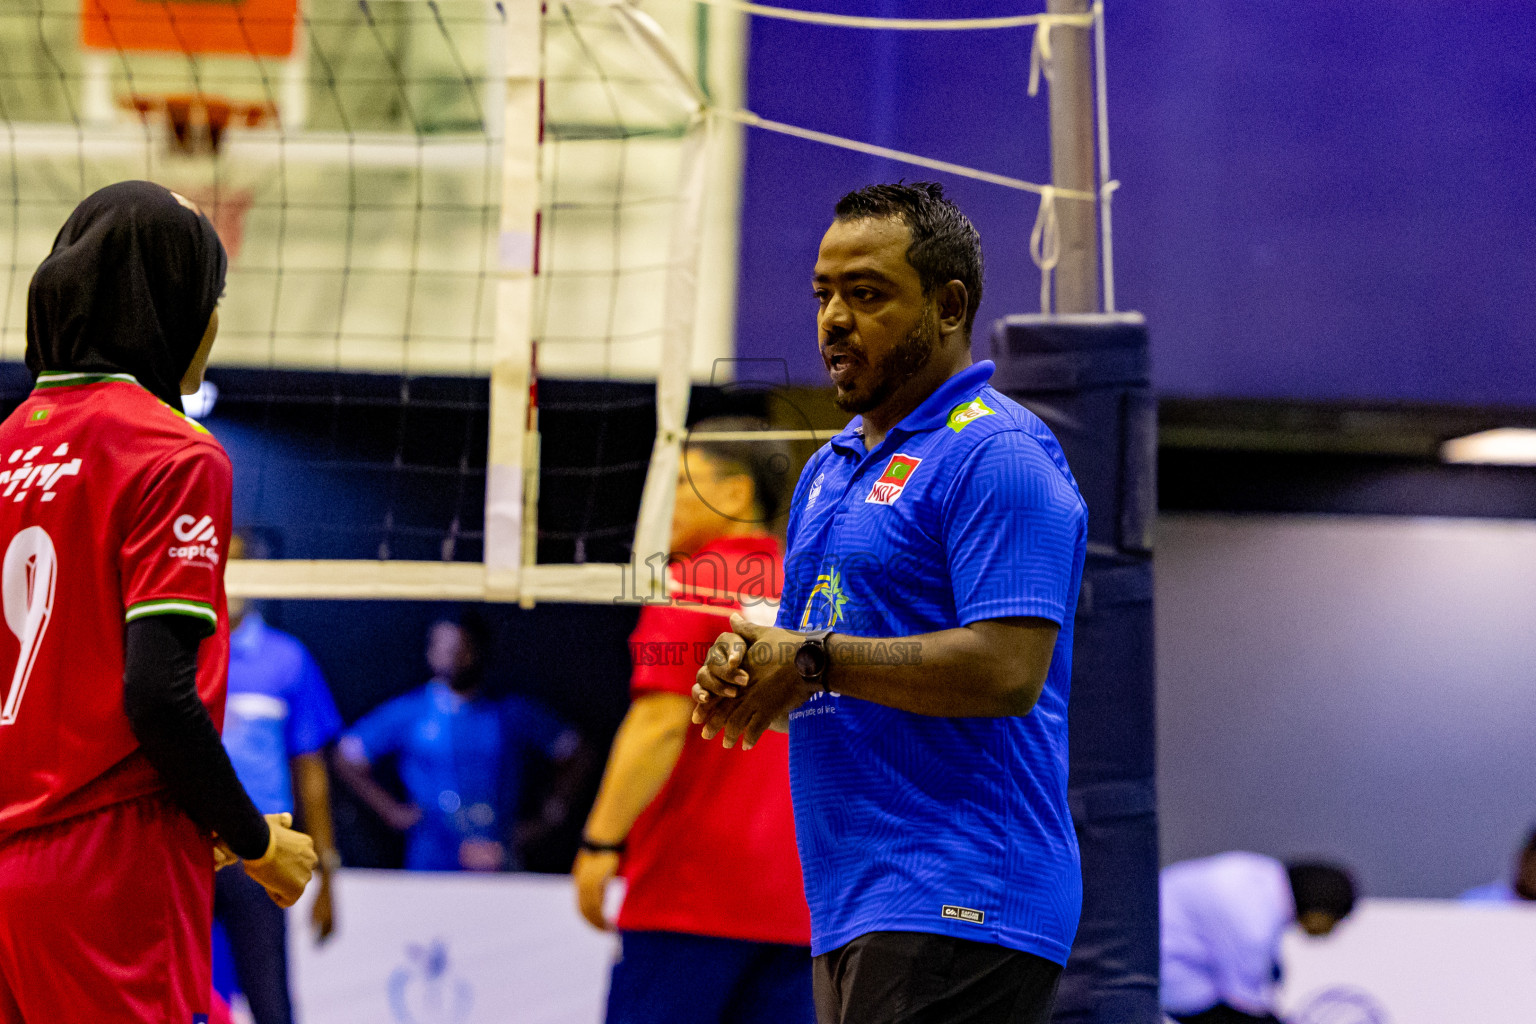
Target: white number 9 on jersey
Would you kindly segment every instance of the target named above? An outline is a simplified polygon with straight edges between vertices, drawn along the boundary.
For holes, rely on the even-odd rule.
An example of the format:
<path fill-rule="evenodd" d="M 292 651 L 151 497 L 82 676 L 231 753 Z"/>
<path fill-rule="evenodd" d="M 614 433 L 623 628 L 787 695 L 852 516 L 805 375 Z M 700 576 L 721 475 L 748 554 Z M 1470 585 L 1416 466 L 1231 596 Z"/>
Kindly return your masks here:
<path fill-rule="evenodd" d="M 30 526 L 17 533 L 8 546 L 0 572 L 0 592 L 6 625 L 21 643 L 11 683 L 0 710 L 0 725 L 8 725 L 14 722 L 52 611 L 57 573 L 57 557 L 53 541 L 41 526 Z"/>

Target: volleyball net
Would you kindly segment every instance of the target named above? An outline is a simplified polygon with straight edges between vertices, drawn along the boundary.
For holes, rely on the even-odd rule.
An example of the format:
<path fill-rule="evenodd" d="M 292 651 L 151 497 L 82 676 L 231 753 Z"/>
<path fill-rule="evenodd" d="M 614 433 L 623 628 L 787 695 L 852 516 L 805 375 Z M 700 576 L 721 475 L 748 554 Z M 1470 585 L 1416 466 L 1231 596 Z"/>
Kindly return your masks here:
<path fill-rule="evenodd" d="M 1112 309 L 1107 148 L 1100 103 L 1100 174 L 1096 190 L 1063 189 L 765 119 L 743 107 L 740 84 L 748 18 L 789 18 L 853 32 L 1018 29 L 1032 56 L 1032 93 L 1051 71 L 1053 35 L 1085 31 L 1097 37 L 1102 101 L 1102 11 L 946 21 L 851 18 L 723 0 L 537 3 L 532 0 L 14 0 L 0 10 L 0 173 L 10 178 L 11 204 L 0 209 L 0 355 L 20 391 L 27 281 L 74 204 L 99 187 L 124 178 L 152 179 L 188 196 L 209 213 L 231 257 L 210 381 L 219 389 L 192 403 L 236 460 L 236 522 L 266 538 L 270 559 L 230 565 L 230 591 L 256 597 L 634 601 L 662 582 L 641 564 L 666 548 L 693 384 L 718 379 L 732 351 L 737 195 L 742 131 L 773 131 L 1029 193 L 1038 208 L 1031 244 L 1048 304 L 1059 203 L 1099 205 L 1106 297 Z M 820 436 L 794 423 L 795 437 Z"/>

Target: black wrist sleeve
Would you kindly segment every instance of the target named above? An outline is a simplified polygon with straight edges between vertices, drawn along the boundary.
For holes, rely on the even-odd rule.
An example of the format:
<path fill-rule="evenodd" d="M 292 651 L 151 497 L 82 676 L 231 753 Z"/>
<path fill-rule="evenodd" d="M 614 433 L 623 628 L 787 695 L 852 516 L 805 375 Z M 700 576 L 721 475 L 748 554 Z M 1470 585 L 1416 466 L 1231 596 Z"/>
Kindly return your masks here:
<path fill-rule="evenodd" d="M 177 615 L 152 615 L 127 623 L 125 636 L 124 710 L 146 757 L 162 777 L 173 799 L 198 826 L 216 833 L 237 855 L 248 860 L 263 857 L 269 842 L 269 828 L 240 783 L 196 686 L 197 652 L 207 626 L 192 617 Z"/>

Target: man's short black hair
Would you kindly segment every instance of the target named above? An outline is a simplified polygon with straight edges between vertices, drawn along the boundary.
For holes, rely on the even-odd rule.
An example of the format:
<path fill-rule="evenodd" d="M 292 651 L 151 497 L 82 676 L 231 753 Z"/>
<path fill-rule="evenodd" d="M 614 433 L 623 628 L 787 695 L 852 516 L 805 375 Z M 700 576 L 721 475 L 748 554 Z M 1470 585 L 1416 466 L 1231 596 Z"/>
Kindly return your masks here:
<path fill-rule="evenodd" d="M 932 182 L 869 185 L 843 196 L 834 209 L 839 221 L 892 217 L 900 219 L 909 228 L 912 240 L 906 254 L 909 264 L 917 271 L 925 295 L 952 280 L 958 280 L 966 287 L 968 302 L 964 329 L 970 334 L 982 296 L 983 264 L 980 237 L 974 226 L 953 202 L 945 198 L 942 185 Z"/>
<path fill-rule="evenodd" d="M 1356 899 L 1356 889 L 1351 875 L 1342 867 L 1332 864 L 1316 862 L 1300 862 L 1287 865 L 1293 896 L 1298 917 L 1311 911 L 1325 912 L 1341 920 L 1352 912 Z"/>
<path fill-rule="evenodd" d="M 715 433 L 759 431 L 770 429 L 770 425 L 762 419 L 748 416 L 720 416 L 706 419 L 693 424 L 684 451 L 702 454 L 717 462 L 728 471 L 750 476 L 754 486 L 754 497 L 763 524 L 771 523 L 787 510 L 787 501 L 794 484 L 790 476 L 791 462 L 788 445 L 781 441 L 716 441 L 700 435 Z"/>

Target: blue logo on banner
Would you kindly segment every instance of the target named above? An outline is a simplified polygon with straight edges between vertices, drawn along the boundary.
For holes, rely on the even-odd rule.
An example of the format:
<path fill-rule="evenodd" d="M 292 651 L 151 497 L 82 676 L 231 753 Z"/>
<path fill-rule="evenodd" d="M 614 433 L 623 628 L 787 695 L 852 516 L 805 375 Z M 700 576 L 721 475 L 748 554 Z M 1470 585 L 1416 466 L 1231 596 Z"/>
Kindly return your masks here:
<path fill-rule="evenodd" d="M 407 964 L 395 969 L 389 977 L 388 992 L 391 1009 L 397 1024 L 463 1024 L 468 1018 L 473 1002 L 473 989 L 469 982 L 450 973 L 448 946 L 442 939 L 434 939 L 430 943 L 408 945 L 405 952 Z"/>

